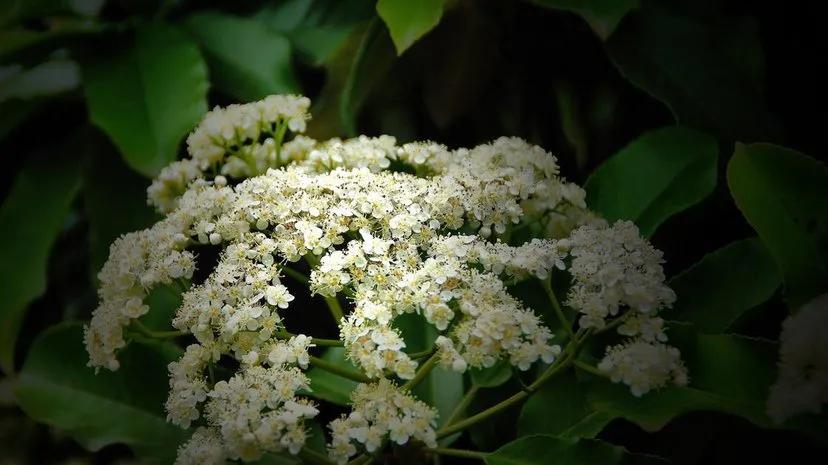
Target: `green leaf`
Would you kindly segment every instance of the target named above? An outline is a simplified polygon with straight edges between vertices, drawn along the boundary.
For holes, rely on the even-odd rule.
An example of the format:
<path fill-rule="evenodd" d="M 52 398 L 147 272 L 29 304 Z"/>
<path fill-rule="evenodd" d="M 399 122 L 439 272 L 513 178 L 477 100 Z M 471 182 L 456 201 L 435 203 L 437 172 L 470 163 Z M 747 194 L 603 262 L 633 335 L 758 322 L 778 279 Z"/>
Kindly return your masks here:
<path fill-rule="evenodd" d="M 511 365 L 505 361 L 501 361 L 488 368 L 473 368 L 469 370 L 469 373 L 473 384 L 482 388 L 488 388 L 500 386 L 511 378 L 512 374 Z"/>
<path fill-rule="evenodd" d="M 20 100 L 17 99 L 0 103 L 0 141 L 35 114 L 43 107 L 43 101 L 38 99 L 32 100 Z"/>
<path fill-rule="evenodd" d="M 89 237 L 90 271 L 94 277 L 108 257 L 110 244 L 122 234 L 146 228 L 156 220 L 157 216 L 147 204 L 146 199 L 147 180 L 131 171 L 108 142 L 95 134 L 89 134 L 85 142 L 85 156 L 83 162 L 84 192 L 84 206 L 89 222 Z"/>
<path fill-rule="evenodd" d="M 688 269 L 671 279 L 670 286 L 677 294 L 677 300 L 668 316 L 672 320 L 683 321 L 693 323 L 698 330 L 708 333 L 723 333 L 745 312 L 768 300 L 775 292 L 781 283 L 781 277 L 771 255 L 757 238 L 750 238 L 734 242 L 708 255 Z"/>
<path fill-rule="evenodd" d="M 828 290 L 828 209 L 825 204 L 828 197 L 828 170 L 825 165 L 812 158 L 793 150 L 769 144 L 737 144 L 734 154 L 728 165 L 727 176 L 730 191 L 738 207 L 772 255 L 784 277 L 787 298 L 792 309 L 796 309 L 812 298 Z"/>
<path fill-rule="evenodd" d="M 206 96 L 208 85 L 206 67 L 195 44 L 176 28 L 168 25 L 154 24 L 140 27 L 132 47 L 116 55 L 98 61 L 84 69 L 84 83 L 91 120 L 108 134 L 119 149 L 127 163 L 135 170 L 147 176 L 154 176 L 165 166 L 176 158 L 180 141 L 198 122 L 207 111 Z"/>
<path fill-rule="evenodd" d="M 629 453 L 623 448 L 606 442 L 588 439 L 565 439 L 549 435 L 533 435 L 518 439 L 503 446 L 496 451 L 486 456 L 484 460 L 487 465 L 544 465 L 553 464 L 580 465 L 595 465 L 661 463 L 666 462 L 655 457 Z"/>
<path fill-rule="evenodd" d="M 300 58 L 314 66 L 320 66 L 326 63 L 346 42 L 349 36 L 359 23 L 369 20 L 375 13 L 374 8 L 375 2 L 371 0 L 354 0 L 346 3 L 334 0 L 290 0 L 277 5 L 267 5 L 255 17 L 273 30 L 287 36 Z"/>
<path fill-rule="evenodd" d="M 769 112 L 764 99 L 762 51 L 757 23 L 751 19 L 715 22 L 702 22 L 701 17 L 712 18 L 715 14 L 693 15 L 671 9 L 662 2 L 646 2 L 642 8 L 630 13 L 606 44 L 611 59 L 628 80 L 667 105 L 672 111 L 679 123 L 729 138 L 753 141 L 778 139 L 779 126 Z"/>
<path fill-rule="evenodd" d="M 376 19 L 369 25 L 362 37 L 353 61 L 347 72 L 347 77 L 342 88 L 339 103 L 339 113 L 344 129 L 348 135 L 355 135 L 358 113 L 373 88 L 384 74 L 388 71 L 395 60 L 392 44 L 385 31 Z"/>
<path fill-rule="evenodd" d="M 593 407 L 588 402 L 583 387 L 579 385 L 575 373 L 571 371 L 560 375 L 546 384 L 527 401 L 522 408 L 518 422 L 518 436 L 523 436 L 535 434 L 549 434 L 561 437 L 594 437 L 601 431 L 611 418 L 595 414 Z"/>
<path fill-rule="evenodd" d="M 642 135 L 605 162 L 590 176 L 585 185 L 588 205 L 608 220 L 629 219 L 636 223 L 644 236 L 651 236 L 658 226 L 671 216 L 699 202 L 712 192 L 715 187 L 717 177 L 716 164 L 718 149 L 715 139 L 697 131 L 678 126 L 657 129 Z"/>
<path fill-rule="evenodd" d="M 673 419 L 683 414 L 695 411 L 710 410 L 728 413 L 742 417 L 762 427 L 770 427 L 770 422 L 765 413 L 765 403 L 768 387 L 774 381 L 777 345 L 768 341 L 733 335 L 694 335 L 692 330 L 671 331 L 671 343 L 679 348 L 690 375 L 690 384 L 685 387 L 672 386 L 648 393 L 639 398 L 633 397 L 626 385 L 611 383 L 607 380 L 595 379 L 587 392 L 587 399 L 592 409 L 634 422 L 647 431 L 654 431 L 663 427 Z"/>
<path fill-rule="evenodd" d="M 51 153 L 51 157 L 34 157 L 17 175 L 9 193 L 0 209 L 0 279 L 4 284 L 3 298 L 0 304 L 0 365 L 7 374 L 14 372 L 14 351 L 18 333 L 29 304 L 46 290 L 46 274 L 49 256 L 54 243 L 62 229 L 80 184 L 80 170 L 77 162 L 69 157 Z"/>
<path fill-rule="evenodd" d="M 102 371 L 98 373 L 86 366 L 88 359 L 83 343 L 82 326 L 76 323 L 64 323 L 44 331 L 34 343 L 17 381 L 14 392 L 19 404 L 26 414 L 34 419 L 65 431 L 89 450 L 96 451 L 109 444 L 121 443 L 130 446 L 137 454 L 155 459 L 162 463 L 172 463 L 178 445 L 187 437 L 184 431 L 166 421 L 163 405 L 167 395 L 168 377 L 166 365 L 180 356 L 180 351 L 172 345 L 133 342 L 118 355 L 122 367 L 116 372 Z"/>
<path fill-rule="evenodd" d="M 348 405 L 350 402 L 350 394 L 358 383 L 321 369 L 314 367 L 305 372 L 310 380 L 311 392 L 307 394 L 318 399 L 341 405 Z M 358 369 L 351 362 L 346 359 L 344 349 L 339 347 L 331 347 L 323 354 L 322 359 L 333 363 L 358 373 Z"/>
<path fill-rule="evenodd" d="M 36 97 L 46 96 L 65 92 L 76 88 L 80 82 L 80 73 L 78 64 L 71 60 L 54 58 L 24 71 L 21 67 L 17 66 L 4 67 L 0 76 L 0 103 L 12 99 L 22 99 L 27 100 Z"/>
<path fill-rule="evenodd" d="M 243 101 L 254 101 L 273 94 L 298 92 L 299 87 L 291 67 L 291 48 L 289 40 L 283 35 L 269 28 L 259 20 L 216 13 L 199 13 L 189 18 L 185 24 L 189 33 L 198 40 L 204 50 L 210 66 L 212 80 L 216 86 L 224 92 Z"/>
<path fill-rule="evenodd" d="M 640 0 L 531 0 L 537 4 L 549 8 L 570 11 L 580 15 L 590 26 L 593 30 L 602 40 L 606 40 L 615 30 L 622 19 L 626 14 L 640 6 Z"/>
<path fill-rule="evenodd" d="M 398 0 L 378 0 L 376 8 L 379 15 L 387 25 L 398 54 L 402 53 L 439 23 L 443 13 L 444 0 L 422 0 L 418 1 Z"/>

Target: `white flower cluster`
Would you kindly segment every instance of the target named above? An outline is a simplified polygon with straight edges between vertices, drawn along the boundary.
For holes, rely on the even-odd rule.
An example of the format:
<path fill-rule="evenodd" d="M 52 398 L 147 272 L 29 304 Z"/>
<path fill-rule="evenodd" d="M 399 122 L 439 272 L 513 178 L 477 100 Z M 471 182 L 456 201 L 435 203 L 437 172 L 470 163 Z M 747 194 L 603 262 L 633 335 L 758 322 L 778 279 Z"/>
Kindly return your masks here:
<path fill-rule="evenodd" d="M 767 406 L 768 415 L 777 422 L 781 422 L 792 416 L 803 413 L 819 413 L 824 403 L 828 402 L 828 341 L 823 333 L 828 325 L 828 294 L 823 294 L 806 304 L 784 322 L 780 338 L 780 355 L 777 380 L 770 390 Z"/>
<path fill-rule="evenodd" d="M 358 385 L 351 395 L 352 407 L 351 412 L 346 416 L 332 421 L 329 425 L 332 437 L 328 450 L 330 458 L 340 465 L 346 464 L 349 458 L 357 453 L 356 443 L 362 445 L 367 452 L 371 453 L 378 449 L 386 438 L 400 445 L 407 443 L 411 439 L 419 441 L 430 447 L 437 447 L 435 430 L 437 415 L 437 410 L 416 399 L 385 378 L 375 383 Z"/>
<path fill-rule="evenodd" d="M 622 382 L 630 386 L 631 393 L 639 397 L 651 390 L 659 388 L 671 383 L 682 386 L 687 384 L 687 371 L 681 359 L 679 350 L 665 344 L 633 339 L 621 344 L 608 348 L 606 355 L 598 365 L 598 369 L 608 374 L 613 382 Z"/>
<path fill-rule="evenodd" d="M 315 417 L 318 411 L 310 401 L 295 396 L 298 390 L 310 390 L 308 378 L 294 364 L 307 368 L 309 337 L 297 336 L 286 342 L 274 342 L 268 358 L 269 366 L 255 364 L 247 358 L 239 371 L 227 381 L 218 381 L 212 387 L 208 386 L 204 370 L 208 363 L 216 362 L 218 353 L 212 353 L 199 344 L 190 345 L 181 360 L 170 364 L 170 395 L 167 402 L 168 420 L 185 428 L 200 417 L 199 405 L 204 403 L 204 416 L 210 428 L 209 434 L 217 438 L 212 441 L 218 444 L 223 452 L 210 455 L 248 461 L 258 459 L 265 452 L 288 451 L 295 455 L 304 444 L 308 433 L 303 420 Z M 200 441 L 202 436 L 194 436 L 191 441 Z M 184 446 L 188 450 L 197 448 Z"/>
<path fill-rule="evenodd" d="M 665 279 L 662 267 L 662 254 L 639 235 L 637 227 L 629 221 L 618 221 L 610 227 L 592 225 L 579 228 L 567 239 L 563 240 L 561 246 L 567 246 L 573 259 L 569 270 L 574 279 L 567 301 L 568 305 L 579 310 L 581 314 L 580 325 L 586 328 L 602 328 L 609 316 L 616 316 L 623 307 L 645 315 L 653 315 L 661 308 L 670 307 L 675 300 L 675 293 L 664 283 Z"/>
<path fill-rule="evenodd" d="M 238 178 L 263 174 L 268 168 L 281 166 L 283 162 L 279 153 L 287 128 L 294 133 L 304 132 L 309 115 L 310 100 L 305 97 L 289 95 L 274 95 L 257 102 L 231 105 L 225 108 L 217 107 L 206 114 L 199 125 L 187 139 L 188 152 L 191 158 L 176 162 L 166 167 L 148 189 L 148 202 L 163 213 L 171 212 L 177 205 L 177 201 L 192 181 L 204 177 L 211 171 Z"/>
<path fill-rule="evenodd" d="M 463 372 L 468 367 L 488 367 L 504 356 L 509 357 L 513 364 L 525 370 L 539 358 L 551 363 L 560 348 L 550 344 L 551 334 L 540 322 L 537 316 L 508 293 L 498 274 L 504 271 L 515 276 L 533 275 L 545 278 L 553 266 L 563 267 L 563 263 L 552 241 L 537 240 L 515 248 L 501 243 L 488 243 L 476 236 L 439 236 L 432 239 L 424 258 L 417 247 L 407 242 L 395 242 L 376 238 L 366 230 L 361 230 L 362 240 L 352 240 L 344 251 L 335 251 L 325 256 L 311 277 L 312 289 L 329 296 L 346 289 L 356 302 L 354 310 L 341 325 L 341 335 L 349 355 L 371 377 L 383 376 L 386 369 L 405 379 L 413 377 L 416 365 L 402 350 L 405 345 L 400 335 L 390 324 L 396 316 L 417 311 L 440 331 L 446 331 L 451 325 L 450 338 L 442 337 L 439 342 L 442 364 Z M 474 263 L 483 265 L 484 271 L 472 267 Z"/>
<path fill-rule="evenodd" d="M 663 320 L 655 315 L 660 309 L 670 307 L 675 300 L 675 293 L 666 285 L 662 265 L 662 254 L 639 235 L 637 227 L 629 221 L 619 221 L 611 225 L 586 225 L 572 232 L 571 237 L 559 241 L 559 247 L 568 250 L 572 260 L 569 268 L 573 281 L 566 303 L 580 312 L 580 327 L 602 329 L 611 315 L 623 319 L 617 333 L 629 337 L 624 343 L 609 347 L 598 368 L 608 374 L 614 382 L 622 382 L 629 385 L 632 393 L 638 396 L 671 382 L 678 385 L 687 384 L 687 374 L 678 349 L 664 344 L 667 340 Z M 622 311 L 629 312 L 620 317 Z"/>
<path fill-rule="evenodd" d="M 100 304 L 84 334 L 92 366 L 118 369 L 116 351 L 125 345 L 123 330 L 148 310 L 143 300 L 154 286 L 178 281 L 187 286 L 196 266 L 195 249 L 220 246 L 219 259 L 204 280 L 186 290 L 172 326 L 195 338 L 180 360 L 170 364 L 170 393 L 166 406 L 169 421 L 186 428 L 207 421 L 179 452 L 179 464 L 216 463 L 231 459 L 251 460 L 271 451 L 299 452 L 308 434 L 303 422 L 317 414 L 315 406 L 295 394 L 310 388 L 302 370 L 308 367 L 313 339 L 303 335 L 289 337 L 280 314 L 295 299 L 281 281 L 284 266 L 304 258 L 311 264 L 310 291 L 330 297 L 346 296 L 354 306 L 338 324 L 347 355 L 375 382 L 358 387 L 351 414 L 332 423 L 331 456 L 341 463 L 355 453 L 357 442 L 372 452 L 388 436 L 400 445 L 413 438 L 433 446 L 435 412 L 384 378 L 391 375 L 410 380 L 418 369 L 393 321 L 402 314 L 419 313 L 440 332 L 436 342 L 440 364 L 457 371 L 491 366 L 503 358 L 523 371 L 539 360 L 550 364 L 561 350 L 536 314 L 508 292 L 506 283 L 529 278 L 548 279 L 553 269 L 563 270 L 570 259 L 574 283 L 567 303 L 582 313 L 581 327 L 601 327 L 623 308 L 635 312 L 618 330 L 633 339 L 610 350 L 601 367 L 640 393 L 671 380 L 680 382 L 683 368 L 677 351 L 664 345 L 663 321 L 653 315 L 675 298 L 663 282 L 660 253 L 643 240 L 631 223 L 620 222 L 609 228 L 584 207 L 584 190 L 559 178 L 555 157 L 517 138 L 504 138 L 470 149 L 449 150 L 433 142 L 398 145 L 390 136 L 319 142 L 303 136 L 309 100 L 294 96 L 272 96 L 262 101 L 212 110 L 188 139 L 189 158 L 168 166 L 148 190 L 149 201 L 167 216 L 150 229 L 126 235 L 116 241 L 101 275 Z M 541 225 L 550 239 L 535 239 L 516 247 L 500 241 L 513 225 Z M 216 382 L 207 372 L 230 357 L 240 368 L 228 379 Z"/>

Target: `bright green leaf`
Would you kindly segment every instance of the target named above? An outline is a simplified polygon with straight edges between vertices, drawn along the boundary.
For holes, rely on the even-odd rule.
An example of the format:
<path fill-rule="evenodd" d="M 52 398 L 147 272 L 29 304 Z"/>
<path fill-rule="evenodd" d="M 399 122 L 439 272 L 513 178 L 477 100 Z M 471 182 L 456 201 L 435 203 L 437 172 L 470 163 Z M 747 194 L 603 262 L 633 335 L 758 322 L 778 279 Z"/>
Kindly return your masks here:
<path fill-rule="evenodd" d="M 671 216 L 701 201 L 714 189 L 717 177 L 716 164 L 718 150 L 716 140 L 698 131 L 676 126 L 658 129 L 642 135 L 605 162 L 590 176 L 585 185 L 588 205 L 608 220 L 629 219 L 636 223 L 644 236 L 651 236 L 658 226 Z"/>
<path fill-rule="evenodd" d="M 666 463 L 656 457 L 631 454 L 621 447 L 602 441 L 587 439 L 564 439 L 549 435 L 535 435 L 520 438 L 503 446 L 496 451 L 486 456 L 484 460 L 487 465 L 544 465 L 555 464 L 578 465 L 594 465 Z"/>
<path fill-rule="evenodd" d="M 186 437 L 186 431 L 166 422 L 163 405 L 167 395 L 168 381 L 167 364 L 180 356 L 179 350 L 173 346 L 156 343 L 133 342 L 119 354 L 120 370 L 113 372 L 103 370 L 97 374 L 93 368 L 87 367 L 88 357 L 83 344 L 81 324 L 69 323 L 55 326 L 42 333 L 34 343 L 15 385 L 14 392 L 20 406 L 32 418 L 65 431 L 89 450 L 97 450 L 109 444 L 121 443 L 130 446 L 137 454 L 155 459 L 162 463 L 171 464 L 175 456 L 177 447 Z"/>
<path fill-rule="evenodd" d="M 781 283 L 781 277 L 771 255 L 756 237 L 735 242 L 707 255 L 699 262 L 673 278 L 668 285 L 677 293 L 677 300 L 669 314 L 669 319 L 693 323 L 701 331 L 708 333 L 723 333 L 746 311 L 768 300 L 775 292 Z"/>
<path fill-rule="evenodd" d="M 205 51 L 211 71 L 211 78 L 215 85 L 224 92 L 243 101 L 254 101 L 272 94 L 295 93 L 299 88 L 291 66 L 291 48 L 289 40 L 283 35 L 270 29 L 257 19 L 240 17 L 216 13 L 199 13 L 186 20 L 186 28 L 199 42 Z"/>
<path fill-rule="evenodd" d="M 91 120 L 108 134 L 118 147 L 127 163 L 135 170 L 147 176 L 153 176 L 176 158 L 180 141 L 194 127 L 207 111 L 206 96 L 208 84 L 206 68 L 196 45 L 177 29 L 169 25 L 154 24 L 139 28 L 133 46 L 126 51 L 99 61 L 84 69 L 84 83 Z"/>
<path fill-rule="evenodd" d="M 825 204 L 828 197 L 828 168 L 816 160 L 793 150 L 769 144 L 736 145 L 735 152 L 728 165 L 727 178 L 731 193 L 737 205 L 772 255 L 784 276 L 786 293 L 791 308 L 796 309 L 811 298 L 828 290 L 828 209 Z"/>
<path fill-rule="evenodd" d="M 14 371 L 14 350 L 19 330 L 30 302 L 42 294 L 46 288 L 46 275 L 48 260 L 52 247 L 63 226 L 80 183 L 80 170 L 77 162 L 69 157 L 51 153 L 49 157 L 38 157 L 26 165 L 17 175 L 14 183 L 0 210 L 0 279 L 4 284 L 3 298 L 0 307 L 0 365 L 7 374 Z"/>
<path fill-rule="evenodd" d="M 700 16 L 672 10 L 675 6 L 657 2 L 646 2 L 641 8 L 630 13 L 606 44 L 610 57 L 624 76 L 634 84 L 669 106 L 679 123 L 729 138 L 753 141 L 769 141 L 778 138 L 778 125 L 769 112 L 764 99 L 762 51 L 757 23 L 749 19 L 714 23 L 701 21 Z"/>
<path fill-rule="evenodd" d="M 581 16 L 601 39 L 606 40 L 614 31 L 622 19 L 626 14 L 640 6 L 640 0 L 531 0 L 537 4 L 549 8 L 571 11 Z"/>
<path fill-rule="evenodd" d="M 409 47 L 437 25 L 442 17 L 444 0 L 421 0 L 417 1 L 401 0 L 378 0 L 376 8 L 379 15 L 387 25 L 398 54 L 402 54 Z"/>
<path fill-rule="evenodd" d="M 307 371 L 306 373 L 310 380 L 311 392 L 307 394 L 318 399 L 324 400 L 335 404 L 344 405 L 349 404 L 351 393 L 358 383 L 329 372 L 319 368 L 314 367 Z M 350 362 L 346 359 L 344 349 L 339 347 L 332 347 L 327 350 L 322 357 L 325 360 L 336 364 L 344 368 L 351 370 L 356 373 L 360 371 Z"/>

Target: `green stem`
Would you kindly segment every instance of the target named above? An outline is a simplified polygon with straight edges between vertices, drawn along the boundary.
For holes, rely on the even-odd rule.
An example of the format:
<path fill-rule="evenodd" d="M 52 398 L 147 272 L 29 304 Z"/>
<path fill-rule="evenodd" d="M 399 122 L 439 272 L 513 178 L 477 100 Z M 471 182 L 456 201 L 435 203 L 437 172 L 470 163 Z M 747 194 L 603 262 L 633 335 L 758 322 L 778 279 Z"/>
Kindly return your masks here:
<path fill-rule="evenodd" d="M 564 314 L 559 302 L 551 286 L 551 277 L 542 281 L 544 289 L 560 322 L 570 337 L 570 338 L 574 336 L 570 323 Z"/>
<path fill-rule="evenodd" d="M 315 337 L 311 337 L 313 343 L 320 347 L 343 347 L 343 342 L 339 340 L 319 338 Z M 296 336 L 296 334 L 286 331 L 280 331 L 275 335 L 280 339 L 289 339 L 292 337 Z"/>
<path fill-rule="evenodd" d="M 312 365 L 321 369 L 351 380 L 361 383 L 367 383 L 371 382 L 371 379 L 360 373 L 355 372 L 349 369 L 347 369 L 328 361 L 314 356 L 310 356 L 310 362 Z"/>
<path fill-rule="evenodd" d="M 330 312 L 338 326 L 344 316 L 344 312 L 336 296 L 333 297 L 323 296 Z M 311 252 L 306 255 L 305 258 L 308 263 L 312 268 L 316 267 L 319 263 L 319 259 Z"/>
<path fill-rule="evenodd" d="M 413 378 L 403 385 L 403 390 L 410 390 L 417 386 L 430 372 L 434 367 L 439 359 L 438 354 L 435 353 L 420 366 Z"/>
<path fill-rule="evenodd" d="M 446 448 L 437 448 L 428 449 L 430 452 L 441 455 L 448 456 L 484 460 L 489 454 L 485 452 L 475 451 L 462 449 Z"/>
<path fill-rule="evenodd" d="M 278 126 L 278 128 L 274 138 L 275 146 L 276 157 L 277 167 L 281 160 L 280 155 L 284 137 L 287 130 L 288 125 L 286 121 L 281 121 Z"/>
<path fill-rule="evenodd" d="M 430 348 L 430 349 L 422 351 L 409 354 L 408 353 L 409 358 L 414 359 L 414 360 L 426 357 L 431 355 L 435 352 L 435 348 Z"/>
<path fill-rule="evenodd" d="M 611 330 L 619 326 L 625 322 L 634 312 L 629 311 L 626 313 L 616 318 L 607 324 L 602 328 L 594 332 L 597 334 L 600 334 Z"/>
<path fill-rule="evenodd" d="M 309 278 L 302 273 L 287 266 L 282 266 L 280 270 L 287 276 L 304 284 L 309 284 Z"/>
<path fill-rule="evenodd" d="M 573 363 L 578 369 L 582 370 L 599 377 L 606 378 L 608 374 L 603 372 L 596 367 L 577 360 L 576 359 Z"/>
<path fill-rule="evenodd" d="M 446 437 L 463 430 L 492 416 L 527 398 L 535 392 L 545 383 L 563 370 L 571 365 L 585 339 L 589 336 L 590 331 L 586 330 L 579 330 L 567 346 L 560 358 L 546 369 L 535 381 L 521 391 L 493 406 L 476 414 L 442 428 L 437 433 L 437 438 L 440 439 Z"/>
<path fill-rule="evenodd" d="M 461 418 L 473 400 L 477 393 L 479 389 L 479 385 L 472 385 L 468 392 L 464 396 L 458 404 L 450 415 L 448 419 L 445 423 L 445 425 L 451 425 Z"/>
<path fill-rule="evenodd" d="M 186 334 L 185 332 L 176 330 L 166 331 L 154 331 L 150 329 L 137 320 L 133 322 L 137 331 L 146 337 L 157 339 L 166 339 L 175 338 Z"/>

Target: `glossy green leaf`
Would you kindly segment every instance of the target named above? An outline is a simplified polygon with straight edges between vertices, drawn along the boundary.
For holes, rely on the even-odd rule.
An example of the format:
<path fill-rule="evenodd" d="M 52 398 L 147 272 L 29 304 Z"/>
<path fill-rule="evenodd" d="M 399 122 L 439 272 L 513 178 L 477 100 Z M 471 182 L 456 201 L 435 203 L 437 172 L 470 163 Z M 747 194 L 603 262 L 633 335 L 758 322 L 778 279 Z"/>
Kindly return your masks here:
<path fill-rule="evenodd" d="M 658 129 L 642 135 L 598 167 L 586 182 L 587 205 L 610 221 L 625 219 L 635 221 L 644 236 L 651 236 L 658 226 L 671 216 L 699 202 L 712 192 L 715 187 L 717 177 L 716 164 L 718 150 L 716 140 L 700 132 L 678 126 Z"/>
<path fill-rule="evenodd" d="M 18 333 L 29 304 L 46 290 L 46 274 L 48 261 L 52 247 L 61 231 L 80 183 L 80 171 L 77 161 L 58 153 L 35 157 L 18 173 L 8 195 L 0 208 L 0 279 L 3 283 L 3 298 L 0 304 L 0 366 L 8 374 L 14 371 L 14 351 Z"/>
<path fill-rule="evenodd" d="M 156 220 L 157 216 L 147 204 L 146 197 L 147 180 L 129 169 L 111 145 L 96 134 L 89 134 L 85 142 L 85 156 L 83 161 L 84 193 L 84 208 L 89 220 L 89 237 L 90 271 L 94 277 L 102 266 L 108 256 L 111 243 L 122 234 L 146 228 Z"/>
<path fill-rule="evenodd" d="M 194 127 L 207 111 L 206 96 L 208 84 L 206 67 L 195 44 L 176 28 L 167 25 L 154 24 L 139 28 L 133 46 L 127 50 L 96 62 L 84 69 L 84 83 L 91 120 L 111 138 L 130 167 L 147 176 L 153 176 L 177 157 L 179 144 L 184 136 Z"/>
<path fill-rule="evenodd" d="M 318 399 L 341 405 L 349 405 L 351 393 L 358 383 L 321 369 L 314 367 L 305 372 L 310 380 L 311 392 L 307 394 Z M 321 358 L 358 373 L 358 369 L 351 362 L 346 359 L 344 349 L 339 347 L 330 347 Z"/>
<path fill-rule="evenodd" d="M 587 439 L 566 439 L 548 435 L 534 435 L 520 438 L 503 446 L 496 451 L 486 456 L 484 460 L 487 465 L 544 465 L 555 464 L 578 465 L 596 465 L 662 463 L 666 462 L 655 457 L 635 454 L 631 454 L 621 447 L 602 441 Z"/>
<path fill-rule="evenodd" d="M 678 10 L 664 2 L 645 2 L 641 8 L 630 13 L 606 43 L 610 57 L 624 76 L 634 84 L 666 104 L 672 111 L 679 123 L 729 138 L 753 141 L 770 141 L 778 138 L 778 125 L 769 112 L 764 98 L 762 50 L 757 22 L 748 19 L 715 22 L 711 19 L 717 15 L 692 15 Z"/>
<path fill-rule="evenodd" d="M 210 67 L 212 82 L 224 92 L 243 101 L 254 101 L 273 94 L 298 92 L 299 88 L 291 66 L 291 48 L 289 40 L 283 35 L 270 29 L 257 19 L 240 17 L 217 13 L 199 13 L 189 18 L 186 22 L 187 31 L 196 38 L 204 50 Z"/>
<path fill-rule="evenodd" d="M 148 457 L 165 464 L 171 464 L 175 456 L 177 447 L 188 435 L 185 431 L 167 422 L 163 407 L 168 387 L 167 364 L 180 356 L 179 350 L 171 345 L 133 342 L 119 354 L 120 370 L 113 372 L 102 370 L 97 375 L 93 368 L 87 367 L 88 357 L 83 344 L 81 324 L 65 323 L 46 330 L 34 343 L 15 385 L 14 392 L 20 406 L 26 414 L 38 421 L 55 427 L 69 434 L 89 450 L 98 450 L 107 445 L 119 443 L 129 445 L 138 455 Z"/>
<path fill-rule="evenodd" d="M 626 14 L 640 6 L 640 0 L 532 0 L 537 4 L 549 8 L 571 11 L 581 16 L 601 39 L 606 40 L 615 30 L 620 22 Z"/>
<path fill-rule="evenodd" d="M 793 150 L 768 144 L 737 145 L 734 154 L 729 163 L 727 176 L 731 194 L 742 213 L 754 229 L 775 260 L 784 277 L 787 298 L 792 309 L 796 309 L 811 298 L 828 290 L 828 209 L 825 204 L 828 197 L 828 169 L 823 163 Z"/>
<path fill-rule="evenodd" d="M 376 7 L 378 13 L 388 27 L 398 54 L 402 53 L 439 23 L 443 13 L 444 0 L 422 0 L 418 1 L 398 0 L 378 0 Z"/>
<path fill-rule="evenodd" d="M 694 265 L 673 278 L 668 285 L 677 293 L 677 300 L 667 316 L 672 320 L 683 321 L 693 323 L 698 330 L 708 333 L 724 333 L 745 312 L 768 300 L 775 292 L 781 283 L 781 276 L 771 255 L 756 237 L 735 242 L 707 255 Z"/>

